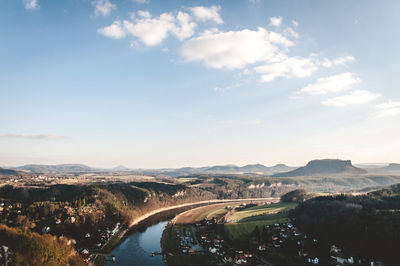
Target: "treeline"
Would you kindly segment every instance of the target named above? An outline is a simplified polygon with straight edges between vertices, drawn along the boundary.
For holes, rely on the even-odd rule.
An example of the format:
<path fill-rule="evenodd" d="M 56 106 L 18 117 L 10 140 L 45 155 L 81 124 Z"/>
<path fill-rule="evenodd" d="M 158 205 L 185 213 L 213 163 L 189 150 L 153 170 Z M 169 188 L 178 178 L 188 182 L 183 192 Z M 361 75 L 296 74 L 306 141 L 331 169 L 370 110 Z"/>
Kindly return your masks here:
<path fill-rule="evenodd" d="M 307 200 L 312 198 L 314 196 L 312 193 L 308 193 L 306 190 L 302 189 L 297 189 L 292 191 L 291 191 L 281 196 L 281 201 L 286 202 L 303 202 Z"/>
<path fill-rule="evenodd" d="M 343 247 L 347 253 L 368 259 L 372 259 L 385 262 L 390 265 L 396 265 L 400 259 L 400 254 L 397 249 L 400 244 L 400 184 L 387 189 L 371 193 L 361 196 L 348 196 L 344 195 L 313 198 L 301 204 L 290 213 L 290 217 L 294 219 L 296 225 L 304 232 L 320 240 L 321 245 L 328 246 L 333 244 L 338 245 Z"/>
<path fill-rule="evenodd" d="M 83 261 L 71 246 L 67 244 L 67 240 L 59 239 L 58 238 L 47 234 L 45 235 L 39 235 L 39 234 L 8 227 L 4 224 L 0 224 L 0 245 L 4 245 L 8 247 L 11 252 L 12 261 L 12 265 L 83 265 Z"/>
<path fill-rule="evenodd" d="M 290 177 L 285 178 L 281 177 L 271 177 L 256 175 L 245 174 L 241 175 L 221 175 L 202 174 L 196 175 L 184 176 L 186 185 L 205 189 L 217 195 L 220 199 L 243 198 L 270 197 L 278 197 L 295 189 L 299 189 L 304 188 L 311 192 L 357 191 L 363 189 L 374 187 L 379 187 L 392 185 L 400 182 L 400 176 L 381 175 L 353 176 L 328 176 Z"/>

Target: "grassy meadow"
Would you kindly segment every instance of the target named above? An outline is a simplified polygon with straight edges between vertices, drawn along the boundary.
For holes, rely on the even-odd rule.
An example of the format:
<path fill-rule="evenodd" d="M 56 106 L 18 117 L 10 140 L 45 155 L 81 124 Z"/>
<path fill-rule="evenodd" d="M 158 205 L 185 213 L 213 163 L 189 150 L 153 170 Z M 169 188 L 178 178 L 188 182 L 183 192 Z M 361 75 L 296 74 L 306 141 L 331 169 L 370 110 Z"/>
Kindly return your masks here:
<path fill-rule="evenodd" d="M 257 225 L 259 227 L 276 223 L 280 223 L 287 222 L 288 218 L 288 211 L 295 208 L 297 205 L 297 203 L 287 203 L 282 202 L 268 205 L 262 205 L 256 206 L 239 211 L 236 212 L 228 218 L 228 223 L 225 223 L 225 229 L 230 239 L 244 239 L 249 238 L 251 234 L 254 230 Z"/>

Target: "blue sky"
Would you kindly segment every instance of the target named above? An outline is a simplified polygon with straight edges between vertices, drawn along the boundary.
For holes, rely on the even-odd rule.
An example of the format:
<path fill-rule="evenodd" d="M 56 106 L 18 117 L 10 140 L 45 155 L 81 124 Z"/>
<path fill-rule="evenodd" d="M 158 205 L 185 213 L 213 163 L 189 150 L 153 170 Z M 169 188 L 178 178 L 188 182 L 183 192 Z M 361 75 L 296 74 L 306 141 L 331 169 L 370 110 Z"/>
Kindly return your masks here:
<path fill-rule="evenodd" d="M 11 166 L 29 163 L 84 163 L 92 166 L 109 167 L 121 164 L 131 167 L 169 167 L 259 163 L 271 165 L 281 162 L 299 166 L 314 158 L 334 158 L 351 159 L 355 162 L 400 162 L 400 99 L 398 70 L 400 59 L 399 47 L 400 5 L 399 1 L 280 1 L 264 0 L 188 1 L 124 0 L 0 0 L 0 165 Z"/>

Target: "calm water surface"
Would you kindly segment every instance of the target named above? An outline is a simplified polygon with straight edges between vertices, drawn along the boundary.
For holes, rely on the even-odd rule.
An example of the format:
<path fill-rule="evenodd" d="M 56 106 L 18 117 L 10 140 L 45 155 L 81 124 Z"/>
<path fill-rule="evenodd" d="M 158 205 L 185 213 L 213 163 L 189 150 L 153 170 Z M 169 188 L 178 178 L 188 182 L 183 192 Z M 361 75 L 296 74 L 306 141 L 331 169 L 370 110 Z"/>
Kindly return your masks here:
<path fill-rule="evenodd" d="M 162 256 L 158 255 L 153 257 L 149 256 L 152 251 L 159 252 L 161 251 L 160 242 L 163 230 L 169 221 L 163 221 L 148 227 L 142 232 L 136 232 L 132 234 L 128 237 L 117 247 L 109 254 L 115 255 L 116 259 L 116 263 L 108 262 L 106 266 L 129 265 L 138 265 L 142 266 L 146 265 L 161 265 L 165 266 L 162 260 Z"/>

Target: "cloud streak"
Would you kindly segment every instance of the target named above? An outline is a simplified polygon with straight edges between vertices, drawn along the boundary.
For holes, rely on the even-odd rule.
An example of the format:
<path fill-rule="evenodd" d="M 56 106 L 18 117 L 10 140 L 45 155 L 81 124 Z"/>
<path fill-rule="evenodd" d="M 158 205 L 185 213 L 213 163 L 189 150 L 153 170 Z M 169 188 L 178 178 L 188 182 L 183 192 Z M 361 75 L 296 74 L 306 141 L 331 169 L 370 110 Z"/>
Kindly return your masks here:
<path fill-rule="evenodd" d="M 379 118 L 391 116 L 400 115 L 400 101 L 392 101 L 390 100 L 386 102 L 376 105 L 377 112 L 375 116 Z"/>
<path fill-rule="evenodd" d="M 222 24 L 224 22 L 223 21 L 219 14 L 221 7 L 219 6 L 212 5 L 211 7 L 197 6 L 189 9 L 192 11 L 192 12 L 196 20 L 203 22 L 210 21 L 212 21 L 218 24 Z"/>
<path fill-rule="evenodd" d="M 314 95 L 325 95 L 329 93 L 335 93 L 340 92 L 347 91 L 352 89 L 354 85 L 361 83 L 361 79 L 354 73 L 346 72 L 341 74 L 317 79 L 315 83 L 310 84 L 300 90 L 301 93 L 306 93 Z"/>
<path fill-rule="evenodd" d="M 24 139 L 43 140 L 55 140 L 66 139 L 67 137 L 55 134 L 0 134 L 0 138 L 5 138 Z"/>
<path fill-rule="evenodd" d="M 25 9 L 30 10 L 36 10 L 40 8 L 38 1 L 39 0 L 23 0 L 24 5 Z"/>
<path fill-rule="evenodd" d="M 342 96 L 335 97 L 324 101 L 321 103 L 326 106 L 341 107 L 352 105 L 364 104 L 369 102 L 379 97 L 381 95 L 364 90 L 357 90 Z"/>
<path fill-rule="evenodd" d="M 92 4 L 95 8 L 95 10 L 94 12 L 96 16 L 101 16 L 106 17 L 111 14 L 112 11 L 116 9 L 116 5 L 111 3 L 109 0 L 94 0 L 93 2 L 92 0 Z"/>

